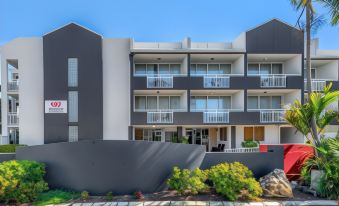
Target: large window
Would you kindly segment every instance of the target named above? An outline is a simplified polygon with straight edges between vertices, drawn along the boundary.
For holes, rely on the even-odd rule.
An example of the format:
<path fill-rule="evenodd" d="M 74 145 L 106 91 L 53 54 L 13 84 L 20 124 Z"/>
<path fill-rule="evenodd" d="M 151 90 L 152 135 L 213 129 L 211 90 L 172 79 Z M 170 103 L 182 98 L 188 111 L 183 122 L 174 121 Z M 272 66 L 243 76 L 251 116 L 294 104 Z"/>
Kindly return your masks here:
<path fill-rule="evenodd" d="M 312 79 L 316 79 L 316 68 L 311 68 L 311 77 Z M 307 75 L 307 71 L 308 70 L 304 69 L 304 74 L 306 80 Z"/>
<path fill-rule="evenodd" d="M 78 92 L 76 91 L 69 91 L 68 94 L 68 112 L 69 122 L 78 122 Z"/>
<path fill-rule="evenodd" d="M 68 86 L 71 87 L 77 87 L 78 85 L 78 59 L 76 58 L 68 58 Z"/>
<path fill-rule="evenodd" d="M 249 63 L 248 66 L 248 75 L 269 74 L 282 74 L 283 72 L 283 64 L 281 63 Z"/>
<path fill-rule="evenodd" d="M 247 105 L 248 109 L 281 109 L 282 105 L 282 97 L 280 96 L 248 96 L 247 99 Z"/>
<path fill-rule="evenodd" d="M 263 126 L 258 126 L 256 127 L 244 127 L 244 140 L 247 141 L 264 141 L 265 131 Z"/>
<path fill-rule="evenodd" d="M 180 70 L 181 66 L 180 64 L 135 64 L 135 68 L 134 75 L 138 76 L 155 75 L 171 75 L 180 74 Z"/>
<path fill-rule="evenodd" d="M 231 74 L 231 64 L 191 64 L 190 68 L 191 74 L 192 75 L 197 75 L 214 74 Z"/>
<path fill-rule="evenodd" d="M 224 110 L 231 109 L 231 96 L 192 96 L 191 99 L 191 110 L 194 111 L 217 110 Z"/>
<path fill-rule="evenodd" d="M 153 111 L 160 110 L 176 110 L 180 109 L 180 96 L 135 96 L 135 110 L 138 111 L 145 111 L 149 110 Z"/>

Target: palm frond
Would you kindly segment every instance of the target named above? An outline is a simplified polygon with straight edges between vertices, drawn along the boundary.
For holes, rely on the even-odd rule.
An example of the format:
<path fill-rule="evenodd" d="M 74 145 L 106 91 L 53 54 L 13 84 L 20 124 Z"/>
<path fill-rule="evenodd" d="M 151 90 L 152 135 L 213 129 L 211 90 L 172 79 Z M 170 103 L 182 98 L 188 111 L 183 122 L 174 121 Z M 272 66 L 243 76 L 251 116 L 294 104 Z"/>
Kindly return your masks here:
<path fill-rule="evenodd" d="M 331 25 L 337 25 L 339 21 L 339 0 L 317 0 L 317 2 L 324 4 L 328 9 L 331 16 Z"/>

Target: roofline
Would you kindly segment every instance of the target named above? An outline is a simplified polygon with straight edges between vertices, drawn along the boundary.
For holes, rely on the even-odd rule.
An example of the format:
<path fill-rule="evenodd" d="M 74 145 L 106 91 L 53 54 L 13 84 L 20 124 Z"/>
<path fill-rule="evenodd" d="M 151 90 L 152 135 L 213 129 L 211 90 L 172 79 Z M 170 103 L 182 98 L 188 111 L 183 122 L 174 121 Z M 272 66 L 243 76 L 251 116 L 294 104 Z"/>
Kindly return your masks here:
<path fill-rule="evenodd" d="M 84 29 L 93 33 L 94 33 L 102 38 L 104 37 L 100 34 L 86 27 L 82 26 L 82 25 L 72 21 L 73 22 L 70 22 L 59 27 L 58 27 L 55 29 L 49 32 L 42 35 L 43 36 L 50 34 L 69 25 L 74 24 Z"/>
<path fill-rule="evenodd" d="M 290 24 L 284 21 L 277 18 L 273 18 L 269 20 L 264 22 L 265 23 L 260 24 L 245 31 L 246 32 L 248 32 L 257 28 L 265 24 L 274 20 L 276 20 L 293 28 L 300 31 L 304 31 L 300 29 L 294 26 L 293 26 Z"/>

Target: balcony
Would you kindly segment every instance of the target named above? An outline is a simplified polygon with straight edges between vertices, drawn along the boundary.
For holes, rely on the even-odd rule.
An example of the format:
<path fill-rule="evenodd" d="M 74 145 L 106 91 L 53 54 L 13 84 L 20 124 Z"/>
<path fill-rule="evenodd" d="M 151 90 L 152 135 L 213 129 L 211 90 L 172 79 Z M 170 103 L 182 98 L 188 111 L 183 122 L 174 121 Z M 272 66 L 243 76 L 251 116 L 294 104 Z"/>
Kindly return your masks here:
<path fill-rule="evenodd" d="M 169 76 L 165 75 L 167 76 L 147 76 L 147 88 L 173 88 L 173 76 Z"/>
<path fill-rule="evenodd" d="M 204 88 L 229 88 L 230 86 L 230 76 L 228 75 L 205 75 L 204 78 Z"/>
<path fill-rule="evenodd" d="M 280 74 L 264 74 L 260 75 L 260 86 L 265 88 L 276 87 L 286 87 L 286 75 Z"/>
<path fill-rule="evenodd" d="M 7 122 L 8 126 L 14 126 L 14 127 L 18 126 L 19 122 L 19 117 L 17 112 L 9 112 L 8 114 L 8 118 Z"/>
<path fill-rule="evenodd" d="M 221 111 L 215 110 L 217 111 L 208 111 L 204 112 L 203 119 L 203 123 L 229 123 L 229 112 L 227 111 Z"/>
<path fill-rule="evenodd" d="M 172 124 L 173 122 L 173 112 L 171 111 L 157 111 L 153 112 L 147 112 L 147 123 L 150 124 Z"/>
<path fill-rule="evenodd" d="M 311 81 L 311 85 L 312 91 L 323 91 L 326 85 L 326 80 L 320 79 L 312 79 Z M 307 80 L 304 80 L 304 90 L 307 91 Z"/>
<path fill-rule="evenodd" d="M 7 86 L 7 91 L 10 92 L 17 92 L 19 88 L 19 80 L 10 80 L 12 81 L 8 81 Z"/>
<path fill-rule="evenodd" d="M 264 109 L 260 110 L 260 122 L 263 123 L 282 123 L 286 122 L 283 117 L 284 116 L 285 110 L 283 109 Z"/>

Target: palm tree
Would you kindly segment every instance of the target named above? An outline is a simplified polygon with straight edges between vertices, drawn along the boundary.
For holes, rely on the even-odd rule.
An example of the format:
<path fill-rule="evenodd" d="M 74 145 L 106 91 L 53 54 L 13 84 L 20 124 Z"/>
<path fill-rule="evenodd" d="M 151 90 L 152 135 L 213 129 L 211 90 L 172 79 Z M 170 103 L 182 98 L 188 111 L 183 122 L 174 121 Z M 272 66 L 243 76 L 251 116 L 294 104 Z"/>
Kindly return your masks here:
<path fill-rule="evenodd" d="M 284 118 L 300 132 L 308 138 L 310 133 L 312 138 L 313 139 L 309 139 L 315 146 L 319 146 L 321 142 L 318 137 L 323 133 L 326 126 L 330 124 L 335 118 L 339 119 L 339 111 L 335 111 L 328 108 L 331 104 L 339 100 L 339 91 L 330 91 L 332 83 L 324 88 L 323 93 L 319 92 L 312 92 L 309 97 L 309 102 L 302 104 L 298 99 L 285 113 Z M 312 120 L 315 119 L 316 127 L 316 133 L 313 133 L 313 130 L 311 128 Z"/>
<path fill-rule="evenodd" d="M 311 32 L 313 20 L 315 19 L 315 10 L 313 6 L 313 2 L 317 2 L 322 4 L 323 5 L 328 8 L 331 16 L 331 23 L 333 26 L 338 24 L 339 20 L 339 0 L 290 0 L 291 4 L 298 10 L 302 10 L 298 20 L 298 23 L 304 11 L 306 10 L 306 23 L 305 27 L 306 35 L 306 64 L 307 86 L 308 96 L 310 97 L 312 92 L 311 81 L 311 63 L 310 52 Z M 312 134 L 316 136 L 313 137 L 319 141 L 319 138 L 317 134 L 317 128 L 316 121 L 315 117 L 312 117 L 310 126 Z"/>

